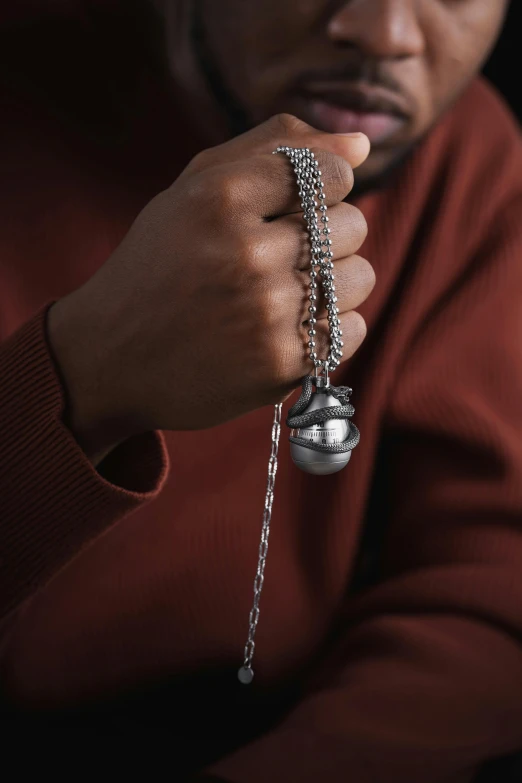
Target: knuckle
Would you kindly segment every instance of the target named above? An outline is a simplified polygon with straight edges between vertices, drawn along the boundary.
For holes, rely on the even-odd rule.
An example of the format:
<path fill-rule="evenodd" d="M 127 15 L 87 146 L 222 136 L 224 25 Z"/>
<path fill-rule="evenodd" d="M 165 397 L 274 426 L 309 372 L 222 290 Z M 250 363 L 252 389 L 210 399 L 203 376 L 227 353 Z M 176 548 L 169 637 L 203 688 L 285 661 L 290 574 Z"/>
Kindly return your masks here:
<path fill-rule="evenodd" d="M 354 179 L 353 172 L 351 167 L 345 159 L 338 155 L 323 152 L 320 156 L 320 164 L 323 175 L 322 178 L 325 182 L 326 186 L 334 186 L 336 192 L 342 192 L 346 197 L 353 187 Z"/>
<path fill-rule="evenodd" d="M 211 214 L 225 215 L 229 223 L 238 212 L 244 200 L 244 178 L 240 177 L 236 171 L 228 169 L 224 171 L 218 168 L 198 172 L 188 178 L 184 186 L 185 190 L 185 197 L 195 202 L 196 206 L 204 204 Z"/>
<path fill-rule="evenodd" d="M 259 321 L 259 327 L 262 332 L 277 331 L 285 314 L 292 305 L 292 300 L 279 274 L 274 269 L 272 248 L 263 237 L 251 232 L 238 232 L 233 238 L 228 247 L 227 255 L 235 260 L 235 275 L 238 295 L 243 298 L 251 312 Z"/>
<path fill-rule="evenodd" d="M 207 180 L 207 176 L 201 173 L 188 177 L 184 185 L 185 193 L 185 198 L 189 203 L 194 201 L 196 206 L 205 201 L 208 197 L 209 190 Z"/>
<path fill-rule="evenodd" d="M 274 135 L 281 135 L 285 139 L 289 136 L 298 133 L 303 133 L 309 129 L 308 125 L 297 117 L 289 113 L 278 113 L 269 120 L 270 130 L 276 134 Z"/>
<path fill-rule="evenodd" d="M 350 245 L 354 251 L 361 247 L 367 237 L 368 231 L 368 227 L 367 222 L 363 214 L 358 208 L 351 204 L 344 202 L 336 204 L 332 209 L 331 216 L 331 227 L 333 231 L 341 230 L 343 233 L 348 232 L 350 237 Z"/>
<path fill-rule="evenodd" d="M 268 358 L 268 373 L 273 384 L 280 385 L 287 383 L 292 370 L 303 351 L 303 346 L 296 323 L 300 319 L 295 306 L 295 291 L 276 280 L 272 280 L 268 285 L 265 281 L 265 288 L 259 292 L 256 306 L 258 314 L 257 318 L 265 347 L 265 354 Z"/>
<path fill-rule="evenodd" d="M 371 264 L 365 259 L 360 256 L 356 255 L 353 258 L 356 271 L 356 282 L 367 296 L 374 288 L 376 281 L 376 277 L 375 272 Z"/>
<path fill-rule="evenodd" d="M 176 202 L 176 198 L 171 188 L 167 189 L 158 193 L 149 201 L 138 215 L 136 220 L 142 227 L 148 225 L 155 228 L 165 220 L 169 220 L 172 213 L 172 209 Z"/>
<path fill-rule="evenodd" d="M 242 195 L 244 192 L 244 179 L 229 171 L 227 174 L 220 174 L 215 185 L 215 193 L 220 207 L 220 211 L 224 211 L 229 215 L 234 215 L 241 206 L 243 200 Z"/>
<path fill-rule="evenodd" d="M 353 353 L 361 345 L 365 338 L 367 333 L 367 327 L 364 319 L 357 311 L 351 311 L 343 316 L 343 332 L 346 339 L 347 336 L 349 344 L 348 349 Z M 345 344 L 347 342 L 345 338 Z"/>
<path fill-rule="evenodd" d="M 266 285 L 263 260 L 264 251 L 256 240 L 244 232 L 237 232 L 236 234 L 228 237 L 226 244 L 225 254 L 235 262 L 236 283 L 239 292 L 245 294 L 249 293 L 252 297 L 256 296 L 259 289 L 263 290 L 263 285 Z"/>
<path fill-rule="evenodd" d="M 303 350 L 301 343 L 293 334 L 289 333 L 280 333 L 276 341 L 272 350 L 271 378 L 273 385 L 277 388 L 285 388 L 292 379 L 294 374 L 293 370 L 298 362 L 300 355 Z"/>
<path fill-rule="evenodd" d="M 295 292 L 293 292 L 279 280 L 272 275 L 269 277 L 263 274 L 262 281 L 263 287 L 261 297 L 262 301 L 261 308 L 264 323 L 267 328 L 275 332 L 284 325 L 285 317 L 289 312 L 295 301 Z"/>
<path fill-rule="evenodd" d="M 248 241 L 244 241 L 242 253 L 246 282 L 250 290 L 257 293 L 262 299 L 262 308 L 267 320 L 272 311 L 272 307 L 275 303 L 274 298 L 270 298 L 269 267 L 269 255 L 267 251 L 266 244 L 256 239 L 251 239 Z M 263 302 L 268 299 L 269 303 L 264 306 Z"/>
<path fill-rule="evenodd" d="M 361 210 L 350 204 L 350 225 L 353 237 L 358 243 L 359 248 L 363 244 L 368 234 L 368 224 Z"/>
<path fill-rule="evenodd" d="M 202 150 L 195 154 L 188 165 L 186 170 L 191 170 L 198 171 L 203 170 L 210 166 L 214 160 L 215 154 L 211 148 L 207 148 Z"/>

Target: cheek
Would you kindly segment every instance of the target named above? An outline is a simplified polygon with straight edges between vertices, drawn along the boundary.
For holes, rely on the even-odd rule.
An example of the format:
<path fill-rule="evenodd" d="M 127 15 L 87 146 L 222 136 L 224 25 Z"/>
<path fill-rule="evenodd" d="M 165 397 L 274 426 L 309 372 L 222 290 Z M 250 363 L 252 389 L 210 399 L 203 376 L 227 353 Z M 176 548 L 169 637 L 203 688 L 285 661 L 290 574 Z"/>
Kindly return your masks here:
<path fill-rule="evenodd" d="M 238 2 L 234 0 L 205 0 L 208 10 L 205 16 L 205 23 L 210 43 L 220 62 L 225 65 L 228 80 L 244 83 L 248 80 L 251 87 L 255 90 L 256 84 L 263 75 L 263 69 L 270 65 L 275 58 L 285 54 L 290 46 L 294 27 L 292 20 L 292 4 L 279 0 L 242 0 Z"/>
<path fill-rule="evenodd" d="M 428 0 L 430 10 L 425 21 L 427 33 L 426 67 L 429 73 L 430 91 L 432 98 L 432 111 L 434 116 L 441 112 L 460 93 L 463 88 L 480 69 L 495 42 L 502 20 L 506 0 Z"/>
<path fill-rule="evenodd" d="M 266 118 L 265 109 L 273 103 L 274 96 L 285 90 L 289 78 L 296 78 L 296 64 L 302 68 L 303 64 L 300 54 L 304 46 L 308 46 L 312 33 L 321 22 L 326 0 L 202 0 L 205 8 L 205 24 L 210 45 L 226 83 L 243 104 L 249 108 L 253 118 L 257 123 Z"/>

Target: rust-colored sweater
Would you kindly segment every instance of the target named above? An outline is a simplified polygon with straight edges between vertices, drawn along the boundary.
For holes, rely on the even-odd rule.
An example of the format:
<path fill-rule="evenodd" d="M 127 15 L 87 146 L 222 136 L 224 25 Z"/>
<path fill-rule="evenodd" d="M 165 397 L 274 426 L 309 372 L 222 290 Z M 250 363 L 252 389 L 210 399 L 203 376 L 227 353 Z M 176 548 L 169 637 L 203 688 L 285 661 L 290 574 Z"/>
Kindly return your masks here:
<path fill-rule="evenodd" d="M 175 177 L 195 149 L 183 143 L 182 121 L 160 90 L 133 114 L 140 119 L 125 138 L 107 137 L 59 112 L 42 92 L 29 99 L 27 83 L 10 85 L 2 127 L 0 237 L 0 593 L 2 613 L 0 667 L 5 712 L 22 726 L 57 725 L 136 729 L 161 727 L 178 780 L 200 767 L 234 783 L 338 783 L 465 783 L 485 759 L 522 748 L 522 156 L 518 130 L 500 99 L 483 83 L 476 80 L 383 190 L 358 199 L 370 226 L 363 252 L 376 268 L 378 286 L 362 308 L 369 335 L 356 357 L 338 370 L 333 382 L 350 384 L 362 439 L 347 469 L 326 478 L 301 473 L 292 463 L 284 428 L 255 660 L 256 677 L 248 689 L 238 683 L 257 559 L 273 409 L 265 408 L 209 431 L 150 433 L 124 443 L 95 471 L 64 424 L 65 395 L 46 340 L 45 317 L 48 304 L 86 280 L 113 251 L 143 203 Z M 364 529 L 373 541 L 375 575 L 354 571 Z M 172 132 L 183 155 L 173 159 Z"/>

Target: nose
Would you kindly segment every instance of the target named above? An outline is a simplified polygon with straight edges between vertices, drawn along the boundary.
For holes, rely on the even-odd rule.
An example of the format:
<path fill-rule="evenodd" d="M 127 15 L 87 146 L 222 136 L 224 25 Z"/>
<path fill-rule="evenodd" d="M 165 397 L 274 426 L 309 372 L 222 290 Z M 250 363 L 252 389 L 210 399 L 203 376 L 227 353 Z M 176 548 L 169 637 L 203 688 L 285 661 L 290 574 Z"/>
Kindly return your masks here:
<path fill-rule="evenodd" d="M 378 59 L 399 59 L 418 56 L 424 52 L 425 41 L 418 14 L 418 0 L 350 0 L 343 2 L 342 7 L 331 16 L 328 25 L 328 34 L 331 40 L 339 44 L 346 44 L 357 47 L 366 56 Z"/>

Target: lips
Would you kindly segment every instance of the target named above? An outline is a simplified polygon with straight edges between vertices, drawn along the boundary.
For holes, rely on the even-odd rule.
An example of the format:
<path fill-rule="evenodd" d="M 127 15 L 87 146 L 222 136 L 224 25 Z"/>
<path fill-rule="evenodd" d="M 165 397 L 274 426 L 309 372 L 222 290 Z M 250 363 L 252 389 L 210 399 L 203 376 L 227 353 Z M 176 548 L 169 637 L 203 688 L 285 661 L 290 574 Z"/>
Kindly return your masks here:
<path fill-rule="evenodd" d="M 408 120 L 408 114 L 404 105 L 387 91 L 377 88 L 334 85 L 326 83 L 313 85 L 300 91 L 300 98 L 307 120 L 316 127 L 327 132 L 338 133 L 347 133 L 360 131 L 366 134 L 374 146 L 386 141 L 399 133 Z"/>

